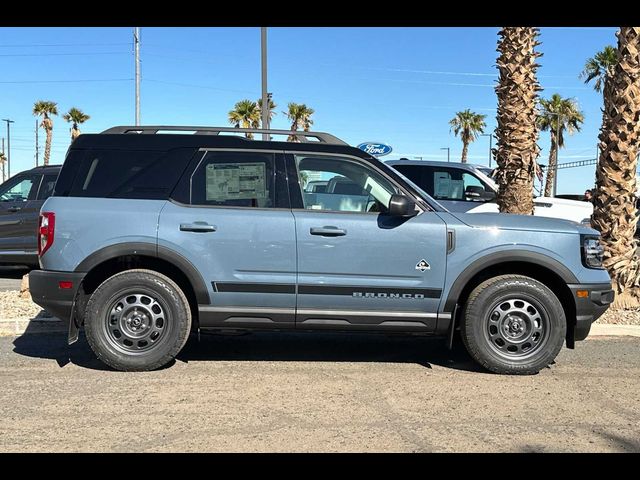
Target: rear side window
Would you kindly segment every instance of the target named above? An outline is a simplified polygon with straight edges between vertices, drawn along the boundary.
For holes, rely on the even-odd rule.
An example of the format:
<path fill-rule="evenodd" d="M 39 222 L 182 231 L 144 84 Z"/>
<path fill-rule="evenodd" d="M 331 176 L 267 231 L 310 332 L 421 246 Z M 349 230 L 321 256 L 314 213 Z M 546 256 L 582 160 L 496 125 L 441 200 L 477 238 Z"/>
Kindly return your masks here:
<path fill-rule="evenodd" d="M 196 205 L 266 208 L 275 207 L 275 187 L 274 154 L 270 153 L 248 152 L 207 152 L 189 179 L 190 203 Z"/>
<path fill-rule="evenodd" d="M 38 193 L 37 198 L 39 200 L 44 200 L 48 198 L 53 192 L 57 177 L 57 174 L 48 174 L 43 177 Z"/>
<path fill-rule="evenodd" d="M 56 190 L 56 195 L 65 195 L 77 197 L 126 198 L 137 199 L 167 199 L 196 149 L 176 149 L 168 152 L 158 151 L 116 150 L 86 150 L 80 160 L 76 156 L 67 158 L 60 176 Z M 72 168 L 77 170 L 73 179 L 70 183 L 67 177 L 71 177 L 67 171 Z"/>

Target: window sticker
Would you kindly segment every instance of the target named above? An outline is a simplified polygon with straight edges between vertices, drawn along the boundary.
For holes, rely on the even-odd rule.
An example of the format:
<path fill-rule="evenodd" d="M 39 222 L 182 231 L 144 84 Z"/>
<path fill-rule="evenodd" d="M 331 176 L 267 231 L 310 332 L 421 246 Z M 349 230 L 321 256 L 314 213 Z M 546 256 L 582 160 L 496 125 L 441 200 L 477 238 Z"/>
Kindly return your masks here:
<path fill-rule="evenodd" d="M 206 166 L 206 201 L 218 201 L 248 199 L 263 199 L 267 197 L 266 186 L 266 164 L 262 162 L 255 163 L 211 163 Z"/>
<path fill-rule="evenodd" d="M 434 172 L 434 196 L 438 198 L 448 197 L 450 190 L 451 182 L 449 174 L 445 172 Z"/>

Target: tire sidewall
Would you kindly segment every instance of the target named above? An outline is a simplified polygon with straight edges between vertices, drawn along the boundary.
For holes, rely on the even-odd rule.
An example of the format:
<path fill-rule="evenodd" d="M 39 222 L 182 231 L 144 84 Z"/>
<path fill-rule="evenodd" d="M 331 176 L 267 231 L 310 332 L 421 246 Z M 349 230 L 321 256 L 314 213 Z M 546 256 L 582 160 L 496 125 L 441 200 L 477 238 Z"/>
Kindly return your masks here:
<path fill-rule="evenodd" d="M 175 356 L 186 342 L 190 328 L 190 313 L 176 287 L 154 273 L 132 272 L 116 275 L 108 279 L 96 289 L 88 304 L 85 319 L 85 330 L 90 346 L 102 361 L 119 370 L 150 370 L 164 365 Z M 155 298 L 165 310 L 165 324 L 167 328 L 159 342 L 146 352 L 127 354 L 114 346 L 105 325 L 106 320 L 112 305 L 118 298 L 134 293 L 145 293 Z"/>

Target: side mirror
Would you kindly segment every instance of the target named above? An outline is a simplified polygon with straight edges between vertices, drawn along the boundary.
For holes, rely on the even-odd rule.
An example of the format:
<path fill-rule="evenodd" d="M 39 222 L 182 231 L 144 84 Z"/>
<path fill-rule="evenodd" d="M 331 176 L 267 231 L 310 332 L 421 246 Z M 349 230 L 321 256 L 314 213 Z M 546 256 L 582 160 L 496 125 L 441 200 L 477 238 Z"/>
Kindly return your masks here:
<path fill-rule="evenodd" d="M 483 197 L 485 193 L 485 189 L 481 186 L 467 186 L 465 190 L 465 196 L 469 198 L 475 198 L 480 199 Z"/>
<path fill-rule="evenodd" d="M 390 199 L 388 211 L 389 215 L 393 216 L 406 217 L 411 217 L 416 215 L 417 213 L 415 209 L 416 206 L 414 201 L 405 196 L 401 194 L 393 194 Z"/>

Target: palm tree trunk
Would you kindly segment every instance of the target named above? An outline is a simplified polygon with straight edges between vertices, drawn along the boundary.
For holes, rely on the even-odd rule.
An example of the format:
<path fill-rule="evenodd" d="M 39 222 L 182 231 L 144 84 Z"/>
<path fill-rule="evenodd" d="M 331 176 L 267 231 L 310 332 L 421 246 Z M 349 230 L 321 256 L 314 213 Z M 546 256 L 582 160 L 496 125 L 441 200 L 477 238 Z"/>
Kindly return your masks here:
<path fill-rule="evenodd" d="M 496 152 L 498 193 L 496 199 L 501 212 L 533 215 L 533 180 L 535 169 L 535 162 L 539 154 L 536 104 L 540 88 L 536 76 L 537 65 L 536 60 L 541 54 L 536 52 L 538 29 L 529 27 L 503 27 L 499 34 L 497 66 L 499 70 L 499 81 L 496 91 L 498 98 L 497 124 L 496 135 L 498 139 Z"/>
<path fill-rule="evenodd" d="M 71 140 L 72 142 L 76 140 L 76 139 L 80 134 L 80 132 L 78 127 L 75 123 L 72 127 L 71 132 Z"/>
<path fill-rule="evenodd" d="M 604 259 L 603 264 L 611 276 L 616 295 L 613 307 L 639 306 L 640 264 L 636 254 L 637 243 L 634 238 L 637 222 L 635 201 L 637 157 L 640 138 L 640 64 L 640 27 L 621 27 L 618 33 L 618 59 L 613 76 L 605 83 L 604 98 L 604 118 L 599 137 L 601 149 L 596 174 L 596 187 L 592 225 L 601 232 L 601 240 L 604 247 Z"/>
<path fill-rule="evenodd" d="M 556 171 L 557 159 L 557 150 L 558 146 L 555 138 L 555 134 L 552 130 L 551 135 L 551 144 L 547 172 L 546 182 L 544 192 L 544 196 L 551 196 L 553 188 L 554 180 L 557 173 Z"/>
<path fill-rule="evenodd" d="M 461 161 L 463 163 L 467 163 L 468 146 L 468 142 L 463 141 L 463 148 L 462 152 Z"/>
<path fill-rule="evenodd" d="M 289 135 L 287 139 L 288 142 L 296 142 L 298 141 L 298 137 L 294 135 Z M 298 123 L 297 119 L 293 121 L 290 130 L 293 131 L 297 131 Z"/>
<path fill-rule="evenodd" d="M 52 128 L 48 127 L 45 127 L 46 137 L 45 149 L 44 154 L 44 164 L 45 166 L 49 164 L 51 150 L 52 136 Z"/>

